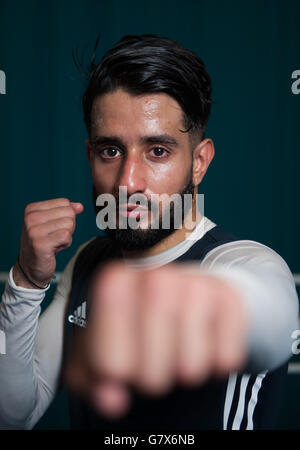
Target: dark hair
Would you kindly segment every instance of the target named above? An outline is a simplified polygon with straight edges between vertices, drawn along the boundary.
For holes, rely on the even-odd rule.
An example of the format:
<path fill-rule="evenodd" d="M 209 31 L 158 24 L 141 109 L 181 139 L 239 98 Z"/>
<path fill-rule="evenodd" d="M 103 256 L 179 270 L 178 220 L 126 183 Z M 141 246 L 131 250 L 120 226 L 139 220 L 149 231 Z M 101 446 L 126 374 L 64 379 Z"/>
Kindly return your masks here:
<path fill-rule="evenodd" d="M 176 42 L 168 38 L 146 34 L 144 35 L 126 35 L 105 54 L 99 64 L 95 64 L 95 56 L 99 38 L 96 43 L 94 55 L 88 69 L 88 85 L 83 95 L 82 102 L 85 122 L 89 135 L 91 131 L 91 111 L 94 99 L 102 94 L 108 93 L 121 88 L 133 95 L 140 95 L 152 93 L 166 93 L 179 103 L 183 111 L 184 132 L 190 132 L 201 140 L 204 136 L 206 126 L 209 118 L 212 100 L 211 95 L 211 79 L 201 59 L 191 51 L 186 49 Z"/>

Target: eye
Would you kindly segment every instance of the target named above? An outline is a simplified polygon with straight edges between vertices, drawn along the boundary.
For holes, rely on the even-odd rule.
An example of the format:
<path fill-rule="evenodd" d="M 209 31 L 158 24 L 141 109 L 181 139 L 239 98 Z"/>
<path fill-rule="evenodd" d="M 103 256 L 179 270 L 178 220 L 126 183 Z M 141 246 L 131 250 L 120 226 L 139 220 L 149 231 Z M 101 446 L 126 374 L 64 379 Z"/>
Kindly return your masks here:
<path fill-rule="evenodd" d="M 121 153 L 119 149 L 112 147 L 108 147 L 110 148 L 106 148 L 100 151 L 99 152 L 98 154 L 104 159 L 113 159 L 121 155 Z"/>
<path fill-rule="evenodd" d="M 167 157 L 169 154 L 169 152 L 165 149 L 161 147 L 156 147 L 152 149 L 151 148 L 150 154 L 156 158 L 162 159 L 163 158 Z"/>

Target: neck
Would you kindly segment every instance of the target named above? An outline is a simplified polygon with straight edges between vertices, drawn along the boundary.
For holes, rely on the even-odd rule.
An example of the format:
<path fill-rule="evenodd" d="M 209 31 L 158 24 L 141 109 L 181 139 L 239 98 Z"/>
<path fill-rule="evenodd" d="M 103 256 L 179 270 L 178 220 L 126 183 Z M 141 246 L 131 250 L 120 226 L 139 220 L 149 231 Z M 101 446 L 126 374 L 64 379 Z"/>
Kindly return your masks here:
<path fill-rule="evenodd" d="M 123 256 L 127 259 L 133 258 L 133 259 L 149 257 L 163 252 L 173 247 L 186 239 L 196 227 L 199 223 L 203 216 L 200 213 L 197 208 L 197 206 L 193 201 L 192 207 L 190 211 L 187 215 L 181 228 L 176 230 L 171 234 L 155 245 L 151 248 L 139 251 L 123 251 Z"/>

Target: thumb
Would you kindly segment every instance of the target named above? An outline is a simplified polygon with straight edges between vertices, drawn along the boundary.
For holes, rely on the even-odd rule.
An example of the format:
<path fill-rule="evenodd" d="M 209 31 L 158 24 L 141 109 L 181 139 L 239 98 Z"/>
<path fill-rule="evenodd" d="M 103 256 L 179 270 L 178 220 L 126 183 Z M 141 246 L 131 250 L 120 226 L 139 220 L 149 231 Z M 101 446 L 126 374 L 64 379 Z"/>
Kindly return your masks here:
<path fill-rule="evenodd" d="M 70 204 L 76 214 L 80 214 L 84 210 L 84 206 L 80 203 L 72 202 Z"/>

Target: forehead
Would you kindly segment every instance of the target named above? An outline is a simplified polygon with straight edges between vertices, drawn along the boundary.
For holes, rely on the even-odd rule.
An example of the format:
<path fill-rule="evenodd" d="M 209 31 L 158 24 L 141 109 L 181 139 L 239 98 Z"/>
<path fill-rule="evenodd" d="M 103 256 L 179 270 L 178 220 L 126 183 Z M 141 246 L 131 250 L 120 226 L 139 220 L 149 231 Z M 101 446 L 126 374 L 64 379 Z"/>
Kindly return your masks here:
<path fill-rule="evenodd" d="M 124 134 L 159 133 L 168 132 L 178 137 L 186 134 L 179 131 L 183 129 L 183 112 L 177 101 L 171 97 L 163 93 L 155 94 L 149 94 L 138 96 L 131 95 L 123 90 L 119 89 L 113 92 L 105 94 L 95 99 L 93 104 L 91 116 L 92 128 L 92 134 L 104 133 Z"/>

